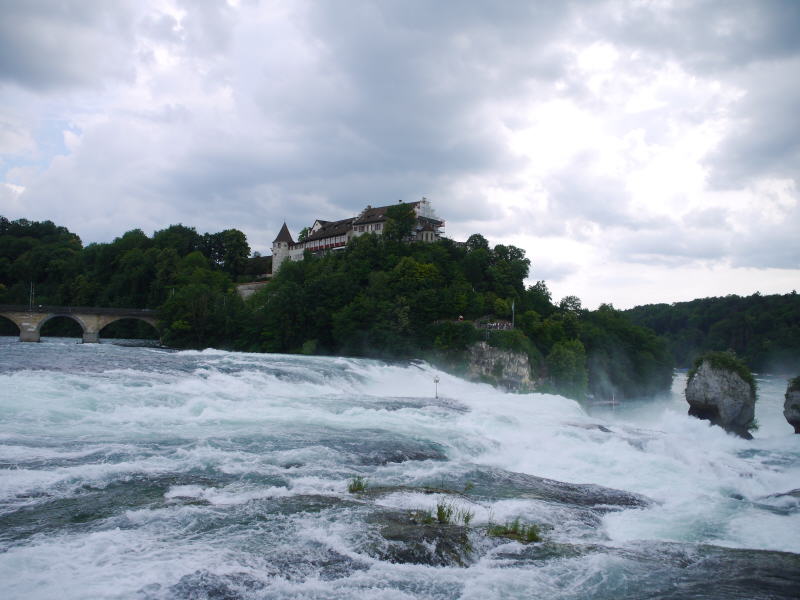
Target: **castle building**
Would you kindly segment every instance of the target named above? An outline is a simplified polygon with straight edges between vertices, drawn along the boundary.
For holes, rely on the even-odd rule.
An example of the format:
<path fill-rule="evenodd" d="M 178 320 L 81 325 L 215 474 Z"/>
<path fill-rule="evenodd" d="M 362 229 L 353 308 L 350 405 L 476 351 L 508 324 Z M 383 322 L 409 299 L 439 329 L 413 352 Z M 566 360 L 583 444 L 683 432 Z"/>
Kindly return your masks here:
<path fill-rule="evenodd" d="M 389 206 L 377 207 L 367 206 L 358 216 L 337 221 L 315 220 L 302 241 L 295 242 L 285 222 L 272 244 L 272 274 L 277 273 L 284 260 L 302 260 L 305 251 L 321 253 L 343 249 L 351 239 L 367 233 L 380 234 L 384 232 Z M 416 216 L 416 223 L 409 242 L 433 242 L 441 239 L 445 222 L 437 217 L 429 201 L 425 198 L 419 201 L 408 203 L 413 209 Z"/>

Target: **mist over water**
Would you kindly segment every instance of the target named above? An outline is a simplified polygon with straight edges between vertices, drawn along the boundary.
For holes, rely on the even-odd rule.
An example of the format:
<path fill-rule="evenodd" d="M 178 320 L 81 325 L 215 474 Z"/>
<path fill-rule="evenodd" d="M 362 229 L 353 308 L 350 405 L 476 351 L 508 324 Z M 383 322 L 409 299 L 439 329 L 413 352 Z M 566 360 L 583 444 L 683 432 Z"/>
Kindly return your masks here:
<path fill-rule="evenodd" d="M 4 598 L 682 598 L 792 598 L 800 595 L 800 494 L 785 494 L 800 487 L 800 439 L 781 416 L 785 379 L 759 377 L 758 430 L 748 442 L 688 416 L 682 395 L 686 374 L 677 373 L 671 395 L 614 406 L 584 407 L 560 396 L 505 394 L 486 385 L 465 382 L 422 363 L 392 364 L 356 359 L 249 354 L 218 351 L 182 352 L 56 340 L 31 345 L 0 337 L 0 595 Z M 443 496 L 474 512 L 470 560 L 462 566 L 400 563 L 386 558 L 396 543 L 380 535 L 386 516 L 434 506 Z M 484 536 L 485 524 L 518 518 L 544 525 L 546 543 L 528 546 Z M 360 474 L 376 493 L 355 496 L 347 491 L 348 481 Z M 434 398 L 434 377 L 439 377 L 439 398 Z M 450 491 L 425 494 L 424 487 Z"/>

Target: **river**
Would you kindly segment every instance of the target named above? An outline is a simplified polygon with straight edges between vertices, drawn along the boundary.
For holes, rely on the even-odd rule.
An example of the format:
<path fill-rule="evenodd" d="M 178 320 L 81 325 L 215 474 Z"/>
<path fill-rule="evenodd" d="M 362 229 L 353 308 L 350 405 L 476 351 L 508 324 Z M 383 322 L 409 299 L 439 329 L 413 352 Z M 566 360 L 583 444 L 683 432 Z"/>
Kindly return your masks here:
<path fill-rule="evenodd" d="M 800 439 L 781 416 L 785 378 L 760 377 L 755 439 L 747 442 L 687 416 L 682 394 L 686 374 L 677 373 L 672 393 L 658 399 L 587 408 L 560 396 L 505 394 L 486 385 L 466 382 L 422 363 L 392 364 L 360 359 L 251 354 L 211 350 L 182 352 L 52 339 L 34 345 L 0 337 L 0 597 L 5 599 L 328 598 L 481 598 L 800 598 L 800 491 L 800 456 Z M 445 500 L 473 515 L 469 528 L 418 524 L 408 516 Z M 487 524 L 517 520 L 541 525 L 544 542 L 529 544 L 486 535 Z M 357 475 L 366 478 L 366 492 L 349 493 L 348 485 Z"/>

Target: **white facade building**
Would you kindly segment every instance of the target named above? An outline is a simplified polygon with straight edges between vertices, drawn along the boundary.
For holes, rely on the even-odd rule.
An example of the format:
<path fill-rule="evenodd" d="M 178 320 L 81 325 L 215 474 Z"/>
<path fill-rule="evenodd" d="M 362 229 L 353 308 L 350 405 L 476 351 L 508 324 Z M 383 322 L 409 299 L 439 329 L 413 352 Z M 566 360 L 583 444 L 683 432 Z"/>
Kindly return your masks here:
<path fill-rule="evenodd" d="M 301 260 L 306 250 L 316 253 L 338 250 L 344 248 L 350 239 L 367 233 L 382 234 L 385 228 L 387 210 L 390 206 L 377 207 L 367 206 L 358 216 L 338 221 L 316 220 L 303 241 L 295 242 L 285 222 L 272 244 L 272 274 L 276 274 L 285 260 Z M 425 198 L 419 201 L 410 203 L 416 215 L 416 225 L 410 241 L 433 242 L 441 238 L 445 222 L 437 217 L 429 201 Z"/>

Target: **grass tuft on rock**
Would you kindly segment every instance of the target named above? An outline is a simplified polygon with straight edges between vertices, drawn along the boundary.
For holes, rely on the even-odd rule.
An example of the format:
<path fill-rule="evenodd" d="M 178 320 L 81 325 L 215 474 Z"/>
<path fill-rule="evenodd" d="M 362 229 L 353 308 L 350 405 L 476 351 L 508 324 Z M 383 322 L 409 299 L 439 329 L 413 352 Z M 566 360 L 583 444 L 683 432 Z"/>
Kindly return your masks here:
<path fill-rule="evenodd" d="M 790 380 L 789 379 L 789 384 L 786 392 L 800 391 L 800 376 L 797 376 Z"/>
<path fill-rule="evenodd" d="M 498 524 L 489 524 L 487 531 L 488 535 L 494 537 L 501 537 L 514 540 L 526 544 L 541 541 L 541 531 L 537 524 L 528 524 L 522 523 L 518 518 L 502 525 Z"/>
<path fill-rule="evenodd" d="M 432 510 L 418 510 L 411 513 L 412 520 L 427 525 L 435 524 L 446 525 L 461 525 L 468 527 L 474 516 L 474 512 L 462 507 L 460 507 L 451 502 L 444 500 L 440 500 Z"/>
<path fill-rule="evenodd" d="M 365 491 L 367 486 L 367 481 L 364 477 L 360 476 L 354 476 L 350 481 L 348 485 L 348 491 L 351 493 L 356 493 Z"/>

